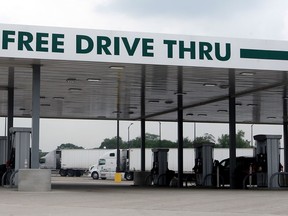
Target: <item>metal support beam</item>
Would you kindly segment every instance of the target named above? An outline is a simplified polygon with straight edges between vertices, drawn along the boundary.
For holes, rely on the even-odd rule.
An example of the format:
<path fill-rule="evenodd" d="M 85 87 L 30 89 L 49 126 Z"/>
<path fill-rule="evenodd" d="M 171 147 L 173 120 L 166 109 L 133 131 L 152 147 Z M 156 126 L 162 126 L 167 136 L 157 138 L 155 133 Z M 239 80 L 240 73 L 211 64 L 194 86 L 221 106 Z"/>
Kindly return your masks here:
<path fill-rule="evenodd" d="M 146 98 L 145 92 L 146 88 L 145 85 L 146 81 L 145 66 L 142 66 L 142 72 L 141 70 L 142 75 L 141 88 L 141 171 L 145 171 L 145 150 L 146 146 L 145 141 L 145 130 L 146 132 L 145 123 L 145 96 Z"/>
<path fill-rule="evenodd" d="M 288 86 L 284 85 L 283 94 L 283 132 L 284 150 L 284 166 L 285 172 L 288 172 L 288 119 L 287 102 L 287 87 Z M 286 82 L 287 76 L 286 72 L 285 71 L 283 74 L 283 80 L 285 80 Z"/>
<path fill-rule="evenodd" d="M 178 116 L 178 187 L 183 187 L 183 67 L 178 67 L 178 91 L 177 98 L 178 108 L 177 112 Z"/>
<path fill-rule="evenodd" d="M 231 69 L 230 71 L 229 69 L 229 144 L 230 164 L 230 188 L 235 188 L 235 177 L 236 159 L 236 117 L 235 100 L 236 102 L 235 93 L 235 70 Z"/>
<path fill-rule="evenodd" d="M 31 158 L 31 168 L 35 169 L 39 168 L 39 144 L 40 114 L 40 80 L 41 66 L 39 65 L 33 65 L 33 74 L 32 95 L 32 137 Z"/>
<path fill-rule="evenodd" d="M 116 168 L 116 172 L 120 172 L 120 128 L 119 130 L 120 124 L 120 119 L 119 121 L 120 115 L 119 110 L 118 108 L 117 115 L 117 140 L 116 147 L 117 151 L 116 149 L 117 153 L 115 154 L 117 154 L 116 161 L 117 159 L 116 164 L 117 162 Z"/>
<path fill-rule="evenodd" d="M 9 159 L 12 149 L 12 141 L 10 136 L 9 135 L 9 128 L 13 127 L 14 109 L 14 67 L 9 67 L 8 72 L 8 120 L 7 131 L 6 129 L 7 134 L 5 134 L 7 137 L 8 147 L 7 158 Z M 5 126 L 6 128 L 6 125 Z"/>

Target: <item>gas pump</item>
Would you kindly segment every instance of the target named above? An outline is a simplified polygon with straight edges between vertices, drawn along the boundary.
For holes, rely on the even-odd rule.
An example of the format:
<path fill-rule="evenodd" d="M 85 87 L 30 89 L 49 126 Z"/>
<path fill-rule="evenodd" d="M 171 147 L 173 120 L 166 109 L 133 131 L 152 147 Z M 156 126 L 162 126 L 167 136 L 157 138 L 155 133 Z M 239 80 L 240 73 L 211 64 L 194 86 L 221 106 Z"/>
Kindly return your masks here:
<path fill-rule="evenodd" d="M 8 148 L 7 137 L 5 136 L 0 136 L 0 164 L 5 164 L 7 160 L 7 151 L 8 153 L 7 148 Z"/>
<path fill-rule="evenodd" d="M 153 166 L 151 172 L 152 178 L 152 182 L 154 185 L 163 186 L 168 186 L 173 176 L 174 172 L 169 170 L 168 167 L 168 153 L 169 149 L 152 149 L 153 155 Z"/>
<path fill-rule="evenodd" d="M 19 169 L 26 169 L 30 168 L 30 144 L 31 128 L 29 128 L 13 127 L 9 129 L 9 131 L 11 138 L 13 151 L 11 152 L 14 152 L 14 156 L 10 156 L 14 159 L 10 159 L 10 163 L 12 163 L 12 167 L 14 168 L 14 173 L 12 173 L 12 176 L 15 175 L 15 185 L 18 185 L 18 180 L 17 173 Z"/>
<path fill-rule="evenodd" d="M 270 177 L 275 173 L 279 172 L 280 170 L 280 149 L 279 151 L 280 145 L 280 139 L 283 137 L 280 135 L 256 135 L 255 134 L 254 139 L 256 142 L 256 149 L 257 173 L 257 186 L 260 187 L 266 187 L 271 185 L 273 187 L 279 187 L 277 178 L 272 179 L 272 182 L 270 182 Z"/>
<path fill-rule="evenodd" d="M 195 165 L 193 169 L 196 175 L 196 185 L 201 185 L 205 184 L 205 186 L 212 186 L 212 176 L 211 176 L 213 169 L 213 165 L 214 143 L 200 143 L 194 145 L 195 153 Z M 209 176 L 210 174 L 210 178 L 206 178 Z"/>

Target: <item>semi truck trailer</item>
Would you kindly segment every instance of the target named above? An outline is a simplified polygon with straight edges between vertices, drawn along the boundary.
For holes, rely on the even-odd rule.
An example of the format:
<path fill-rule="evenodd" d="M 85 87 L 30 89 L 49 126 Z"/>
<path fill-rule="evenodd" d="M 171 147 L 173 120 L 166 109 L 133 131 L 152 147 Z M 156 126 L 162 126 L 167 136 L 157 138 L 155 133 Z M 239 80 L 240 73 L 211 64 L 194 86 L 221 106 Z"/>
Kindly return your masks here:
<path fill-rule="evenodd" d="M 112 150 L 100 149 L 64 149 L 62 150 L 55 150 L 50 152 L 45 156 L 40 159 L 40 168 L 55 170 L 57 170 L 61 176 L 67 176 L 71 177 L 76 176 L 80 176 L 87 172 L 89 167 L 93 164 L 97 163 L 100 157 L 107 152 Z"/>

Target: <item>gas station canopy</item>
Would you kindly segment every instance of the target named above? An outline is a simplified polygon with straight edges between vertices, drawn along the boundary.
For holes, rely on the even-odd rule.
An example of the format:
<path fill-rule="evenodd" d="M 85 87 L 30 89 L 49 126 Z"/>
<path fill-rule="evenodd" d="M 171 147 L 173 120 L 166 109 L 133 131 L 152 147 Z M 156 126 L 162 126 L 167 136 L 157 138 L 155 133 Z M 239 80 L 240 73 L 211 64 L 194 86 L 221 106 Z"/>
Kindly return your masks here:
<path fill-rule="evenodd" d="M 41 65 L 40 118 L 105 119 L 116 119 L 118 115 L 121 120 L 138 120 L 144 117 L 148 120 L 167 121 L 177 121 L 177 98 L 179 94 L 183 95 L 183 120 L 189 122 L 229 122 L 229 73 L 235 73 L 236 123 L 256 123 L 283 124 L 283 105 L 286 100 L 286 94 L 288 59 L 288 53 L 285 49 L 288 42 L 204 37 L 110 31 L 43 27 L 34 26 L 6 25 L 0 24 L 0 116 L 7 116 L 8 108 L 8 101 L 7 90 L 12 87 L 9 83 L 9 72 L 14 71 L 14 117 L 32 117 L 32 65 Z M 140 114 L 145 101 L 145 116 Z M 179 72 L 183 78 L 179 81 Z"/>

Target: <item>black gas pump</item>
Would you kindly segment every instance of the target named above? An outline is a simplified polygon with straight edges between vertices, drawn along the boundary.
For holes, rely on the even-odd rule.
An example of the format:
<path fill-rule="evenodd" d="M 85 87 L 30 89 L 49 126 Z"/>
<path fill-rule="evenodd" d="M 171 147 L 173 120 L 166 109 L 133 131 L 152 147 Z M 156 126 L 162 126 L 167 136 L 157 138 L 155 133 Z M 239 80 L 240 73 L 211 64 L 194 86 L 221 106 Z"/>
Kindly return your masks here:
<path fill-rule="evenodd" d="M 270 181 L 271 176 L 275 173 L 279 172 L 280 170 L 280 149 L 279 151 L 280 145 L 280 140 L 282 136 L 280 135 L 257 135 L 253 137 L 256 141 L 256 151 L 257 173 L 257 186 L 260 187 L 266 187 L 270 186 L 275 187 L 279 187 L 278 180 L 275 178 Z"/>
<path fill-rule="evenodd" d="M 168 169 L 168 153 L 169 149 L 152 149 L 153 155 L 153 166 L 151 171 L 152 181 L 153 185 L 162 186 L 168 186 L 171 180 L 174 176 L 175 172 Z"/>
<path fill-rule="evenodd" d="M 195 165 L 193 169 L 196 175 L 196 185 L 200 185 L 199 186 L 203 185 L 208 186 L 212 186 L 212 181 L 213 163 L 214 143 L 212 143 L 206 142 L 208 143 L 204 143 L 194 144 L 195 154 Z"/>
<path fill-rule="evenodd" d="M 9 134 L 11 137 L 12 147 L 10 156 L 8 161 L 6 165 L 7 170 L 5 174 L 3 176 L 2 181 L 3 185 L 8 185 L 8 183 L 11 187 L 13 185 L 18 186 L 18 173 L 19 169 L 29 169 L 30 167 L 31 154 L 30 150 L 31 128 L 23 128 L 13 127 L 9 129 Z"/>

